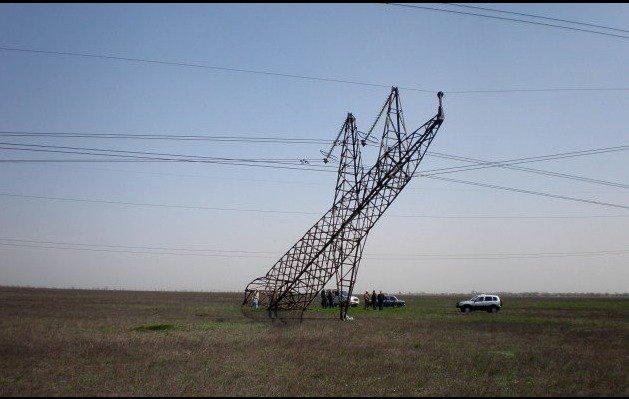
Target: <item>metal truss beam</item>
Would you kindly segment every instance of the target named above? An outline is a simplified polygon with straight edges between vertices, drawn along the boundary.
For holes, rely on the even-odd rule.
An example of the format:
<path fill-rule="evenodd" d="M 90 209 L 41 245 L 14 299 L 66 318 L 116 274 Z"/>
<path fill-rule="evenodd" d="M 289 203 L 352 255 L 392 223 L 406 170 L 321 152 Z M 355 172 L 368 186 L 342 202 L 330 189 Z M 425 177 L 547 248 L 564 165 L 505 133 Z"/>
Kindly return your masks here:
<path fill-rule="evenodd" d="M 265 275 L 254 280 L 246 287 L 243 305 L 247 304 L 255 292 L 259 293 L 261 303 L 269 312 L 269 316 L 277 315 L 277 311 L 299 310 L 302 314 L 331 278 L 336 277 L 337 288 L 352 293 L 366 238 L 371 229 L 411 179 L 444 120 L 444 115 L 441 102 L 443 93 L 438 93 L 439 107 L 436 115 L 411 133 L 407 134 L 397 87 L 393 87 L 372 129 L 386 108 L 379 158 L 367 172 L 363 171 L 359 142 L 366 143 L 359 139 L 353 114 L 348 115 L 335 143 L 342 137 L 339 169 L 333 205 L 273 266 Z M 340 319 L 346 319 L 349 304 L 349 300 L 340 306 Z"/>

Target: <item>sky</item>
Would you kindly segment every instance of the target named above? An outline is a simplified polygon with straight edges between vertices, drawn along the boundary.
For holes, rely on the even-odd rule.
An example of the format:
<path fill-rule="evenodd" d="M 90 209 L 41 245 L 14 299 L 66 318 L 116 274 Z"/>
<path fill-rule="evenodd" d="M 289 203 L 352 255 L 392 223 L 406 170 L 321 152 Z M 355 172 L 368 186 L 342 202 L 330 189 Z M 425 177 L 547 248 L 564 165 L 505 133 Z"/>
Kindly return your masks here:
<path fill-rule="evenodd" d="M 329 145 L 272 143 L 7 136 L 7 132 L 47 132 L 264 137 L 333 140 L 349 111 L 354 114 L 360 131 L 368 130 L 393 85 L 399 87 L 407 127 L 414 130 L 437 113 L 437 91 L 443 90 L 446 119 L 419 168 L 419 172 L 468 164 L 437 157 L 433 153 L 497 161 L 629 145 L 629 41 L 623 38 L 496 19 L 379 4 L 100 4 L 1 4 L 0 9 L 0 151 L 0 160 L 93 160 L 89 162 L 0 162 L 0 285 L 153 290 L 240 291 L 253 279 L 262 275 L 332 206 L 336 172 L 313 171 Z M 406 293 L 531 292 L 629 293 L 629 165 L 627 151 L 615 151 L 518 165 L 599 181 L 594 183 L 496 167 L 446 174 L 441 177 L 592 201 L 586 202 L 420 177 L 413 179 L 369 234 L 354 292 L 377 290 Z M 288 169 L 185 162 L 94 162 L 95 156 L 19 150 L 16 144 L 152 152 L 206 157 L 308 159 L 312 164 Z M 491 8 L 629 29 L 629 4 L 491 4 Z M 373 161 L 376 149 L 365 146 L 364 159 Z M 481 11 L 434 4 L 429 6 L 469 12 Z M 66 53 L 96 55 L 115 58 L 73 56 Z M 336 80 L 302 79 L 297 76 Z"/>

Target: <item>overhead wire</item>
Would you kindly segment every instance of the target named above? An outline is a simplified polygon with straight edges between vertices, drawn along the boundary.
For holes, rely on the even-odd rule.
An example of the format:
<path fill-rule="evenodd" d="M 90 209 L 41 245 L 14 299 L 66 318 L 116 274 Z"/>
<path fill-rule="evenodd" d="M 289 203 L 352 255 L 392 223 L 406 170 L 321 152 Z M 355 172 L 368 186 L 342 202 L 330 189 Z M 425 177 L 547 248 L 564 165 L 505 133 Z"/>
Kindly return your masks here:
<path fill-rule="evenodd" d="M 228 207 L 218 207 L 183 205 L 119 201 L 77 198 L 30 195 L 0 192 L 0 196 L 8 197 L 32 199 L 75 202 L 80 203 L 90 203 L 116 205 L 122 205 L 148 207 L 201 210 L 220 211 L 247 212 L 275 214 L 302 215 L 320 215 L 319 212 L 296 211 L 282 210 L 240 208 Z M 521 216 L 471 215 L 460 215 L 456 216 L 438 215 L 398 214 L 391 214 L 383 216 L 387 218 L 418 218 L 441 219 L 451 219 L 455 220 L 466 219 L 570 219 L 615 218 L 622 218 L 629 217 L 629 215 L 560 215 Z"/>
<path fill-rule="evenodd" d="M 136 151 L 112 150 L 102 150 L 76 147 L 52 146 L 29 144 L 7 143 L 0 143 L 0 149 L 20 151 L 85 155 L 90 155 L 117 158 L 112 160 L 100 159 L 72 159 L 68 160 L 62 159 L 0 159 L 0 162 L 9 163 L 74 162 L 174 162 L 205 163 L 238 166 L 249 166 L 278 169 L 303 170 L 323 172 L 330 172 L 325 165 L 319 165 L 318 168 L 309 167 L 310 161 L 301 162 L 297 159 L 261 159 L 227 158 L 196 156 L 186 156 L 174 154 L 166 154 Z M 114 152 L 113 154 L 104 151 Z"/>
<path fill-rule="evenodd" d="M 109 245 L 62 242 L 52 241 L 32 240 L 9 238 L 0 238 L 0 245 L 5 246 L 50 249 L 72 250 L 96 252 L 121 253 L 186 256 L 244 258 L 275 258 L 278 253 L 267 251 L 221 250 L 210 250 L 160 247 Z M 450 253 L 434 254 L 365 253 L 365 259 L 392 260 L 415 260 L 419 259 L 444 260 L 493 260 L 516 259 L 535 259 L 539 258 L 604 256 L 629 254 L 629 250 L 606 250 L 600 251 L 554 252 L 519 253 Z M 275 256 L 267 256 L 263 254 L 272 254 Z M 140 251 L 131 249 L 141 249 Z M 172 252 L 162 252 L 166 250 Z"/>
<path fill-rule="evenodd" d="M 280 144 L 311 144 L 322 145 L 331 144 L 332 140 L 320 139 L 277 137 L 251 136 L 219 136 L 197 135 L 176 135 L 154 134 L 133 134 L 111 133 L 50 132 L 16 131 L 0 131 L 0 137 L 24 137 L 69 138 L 119 139 L 150 140 L 196 141 L 229 142 L 257 143 Z"/>
<path fill-rule="evenodd" d="M 243 208 L 219 207 L 197 206 L 164 204 L 137 202 L 116 201 L 88 199 L 61 197 L 29 195 L 1 192 L 0 196 L 22 198 L 40 199 L 49 200 L 103 204 L 122 205 L 167 208 L 192 209 L 222 211 L 254 212 L 259 213 L 288 214 L 295 214 L 314 215 L 319 213 L 312 212 L 298 211 L 253 209 Z"/>
<path fill-rule="evenodd" d="M 482 187 L 504 190 L 532 195 L 536 195 L 553 198 L 625 209 L 629 209 L 628 206 L 599 201 L 541 192 L 516 188 L 501 186 L 441 177 L 436 176 L 436 175 L 458 171 L 501 166 L 511 163 L 520 163 L 563 158 L 595 154 L 606 152 L 626 150 L 629 146 L 617 146 L 590 150 L 572 151 L 572 152 L 540 156 L 523 158 L 509 161 L 491 162 L 481 163 L 481 165 L 445 168 L 432 170 L 416 173 L 416 176 L 426 177 L 446 181 L 474 185 Z M 245 163 L 241 164 L 232 160 L 223 161 L 219 159 L 179 159 L 157 158 L 157 160 L 162 161 L 200 162 L 219 163 L 226 163 L 230 165 L 257 166 L 279 168 L 291 168 L 303 170 L 309 168 L 300 168 L 292 166 L 265 165 L 261 165 Z M 38 147 L 38 148 L 31 149 L 9 148 L 10 149 L 40 151 L 65 152 L 62 150 L 51 150 L 39 148 L 40 147 L 59 147 L 57 146 L 31 145 L 24 145 Z M 144 157 L 133 155 L 120 154 L 112 156 L 139 158 L 138 161 L 143 161 L 147 158 L 151 161 L 150 157 Z M 314 169 L 320 171 L 335 172 L 331 170 L 318 169 Z M 2 160 L 1 162 L 9 162 L 12 160 Z M 129 151 L 120 151 L 124 153 Z"/>
<path fill-rule="evenodd" d="M 488 167 L 496 167 L 514 170 L 560 178 L 580 181 L 607 186 L 622 188 L 629 188 L 628 184 L 619 183 L 573 175 L 548 171 L 532 168 L 514 166 L 514 163 L 518 163 L 518 162 L 507 161 L 506 163 L 497 163 L 473 158 L 456 156 L 440 153 L 430 153 L 433 157 L 449 159 L 475 163 L 477 165 L 485 165 Z M 468 170 L 482 169 L 482 167 L 475 168 L 456 170 L 453 171 L 458 172 Z M 443 173 L 450 173 L 451 171 Z M 523 161 L 519 163 L 525 163 Z"/>
<path fill-rule="evenodd" d="M 559 22 L 563 22 L 580 25 L 599 28 L 617 31 L 622 32 L 629 33 L 629 30 L 622 29 L 588 23 L 557 18 L 525 13 L 502 10 L 491 8 L 477 6 L 473 6 L 468 4 L 448 3 L 441 3 L 447 5 L 464 8 L 475 9 L 500 13 L 523 16 L 536 18 L 555 21 Z"/>
<path fill-rule="evenodd" d="M 213 157 L 198 155 L 187 155 L 167 153 L 161 153 L 142 151 L 119 150 L 82 147 L 60 146 L 36 144 L 14 143 L 0 142 L 0 146 L 11 146 L 17 148 L 4 147 L 0 147 L 4 149 L 21 149 L 18 147 L 24 147 L 38 149 L 46 149 L 65 150 L 76 150 L 78 154 L 85 155 L 92 155 L 128 157 L 142 159 L 152 159 L 141 156 L 135 156 L 138 154 L 142 155 L 159 156 L 158 160 L 189 159 L 195 159 L 215 161 L 255 162 L 268 163 L 294 163 L 299 161 L 295 158 L 239 158 Z M 317 162 L 317 160 L 311 159 L 310 162 Z M 175 157 L 173 158 L 160 158 L 162 157 Z"/>
<path fill-rule="evenodd" d="M 470 12 L 451 10 L 440 8 L 425 6 L 394 3 L 383 3 L 387 5 L 399 7 L 404 7 L 416 9 L 450 13 L 495 19 L 513 22 L 529 24 L 562 29 L 581 32 L 601 35 L 625 39 L 629 39 L 629 36 L 622 35 L 579 28 L 553 24 L 546 23 L 513 18 L 490 15 Z"/>
<path fill-rule="evenodd" d="M 254 74 L 310 80 L 315 81 L 319 81 L 377 87 L 384 87 L 388 88 L 392 85 L 352 81 L 350 80 L 309 76 L 258 70 L 235 68 L 180 62 L 168 61 L 140 58 L 102 55 L 89 53 L 67 52 L 19 48 L 15 47 L 1 46 L 0 50 L 5 51 L 26 52 L 53 55 L 59 55 L 80 57 L 106 59 L 112 60 L 137 62 L 166 65 L 189 67 L 222 71 L 236 72 Z M 434 93 L 434 91 L 430 90 L 415 88 L 406 88 L 409 90 Z"/>
<path fill-rule="evenodd" d="M 284 158 L 284 159 L 275 158 L 261 159 L 213 157 L 139 151 L 117 150 L 94 148 L 44 145 L 0 142 L 0 149 L 86 155 L 91 155 L 121 158 L 130 158 L 136 161 L 145 161 L 200 162 L 246 166 L 260 166 L 255 164 L 275 164 L 299 166 L 311 165 L 321 161 L 313 159 Z M 463 161 L 472 163 L 472 165 L 467 165 L 434 169 L 421 172 L 425 176 L 451 173 L 495 167 L 505 168 L 579 181 L 621 188 L 629 188 L 626 184 L 536 169 L 513 166 L 518 164 L 576 157 L 580 156 L 627 150 L 629 145 L 619 146 L 569 152 L 499 161 L 487 161 L 435 152 L 429 152 L 429 154 L 436 157 Z M 335 171 L 331 165 L 318 165 L 319 169 L 309 167 L 295 168 L 301 170 L 313 170 L 322 171 L 327 168 L 331 173 Z M 22 160 L 22 162 L 45 162 L 45 160 Z M 6 160 L 0 162 L 19 162 L 19 160 Z M 52 161 L 61 162 L 57 159 Z"/>
<path fill-rule="evenodd" d="M 539 156 L 519 158 L 501 161 L 495 161 L 477 162 L 472 165 L 468 165 L 440 168 L 423 171 L 422 174 L 441 174 L 471 170 L 481 169 L 489 167 L 502 167 L 525 163 L 538 162 L 551 160 L 564 159 L 613 152 L 624 151 L 629 149 L 629 145 L 623 145 L 621 146 L 617 146 L 586 150 L 580 150 Z M 437 156 L 441 156 L 458 157 L 444 154 L 440 154 Z"/>
<path fill-rule="evenodd" d="M 515 188 L 483 183 L 457 179 L 445 178 L 440 176 L 428 175 L 420 175 L 418 176 L 434 179 L 457 183 L 466 184 L 482 187 L 503 190 L 521 193 L 541 196 L 553 198 L 600 205 L 625 209 L 629 209 L 629 206 L 593 200 L 584 199 L 566 196 L 535 191 Z"/>
<path fill-rule="evenodd" d="M 4 46 L 0 46 L 0 51 L 15 52 L 67 56 L 101 59 L 144 63 L 199 68 L 221 71 L 225 71 L 282 77 L 334 83 L 348 84 L 372 87 L 384 87 L 389 88 L 393 85 L 357 81 L 342 79 L 329 78 L 290 74 L 267 71 L 224 67 L 190 63 L 165 61 L 150 59 L 115 56 L 102 55 L 100 54 L 54 51 Z M 398 89 L 402 90 L 427 93 L 435 93 L 442 91 L 448 94 L 518 93 L 523 92 L 551 92 L 574 91 L 629 91 L 629 87 L 559 88 L 523 89 L 470 90 L 435 90 L 397 85 Z"/>

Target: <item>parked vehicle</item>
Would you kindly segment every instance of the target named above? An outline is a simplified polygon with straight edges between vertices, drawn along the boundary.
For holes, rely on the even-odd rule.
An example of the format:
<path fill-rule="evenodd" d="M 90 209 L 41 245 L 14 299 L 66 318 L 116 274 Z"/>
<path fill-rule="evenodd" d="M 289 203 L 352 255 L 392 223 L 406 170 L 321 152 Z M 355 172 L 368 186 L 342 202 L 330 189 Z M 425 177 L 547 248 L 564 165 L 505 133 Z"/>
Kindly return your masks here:
<path fill-rule="evenodd" d="M 461 312 L 466 313 L 477 310 L 484 310 L 491 313 L 497 313 L 502 307 L 502 302 L 499 296 L 491 294 L 480 294 L 468 300 L 459 302 L 455 305 Z"/>
<path fill-rule="evenodd" d="M 332 290 L 333 298 L 333 306 L 338 306 L 339 304 L 339 300 L 342 304 L 343 303 L 347 300 L 348 296 L 348 292 L 346 291 L 341 291 L 341 295 L 339 297 L 339 291 L 337 290 Z M 359 305 L 359 298 L 356 296 L 352 295 L 349 299 L 351 307 L 355 307 Z"/>
<path fill-rule="evenodd" d="M 399 299 L 395 296 L 389 295 L 385 295 L 383 303 L 384 308 L 385 307 L 401 307 L 405 306 L 405 301 Z"/>

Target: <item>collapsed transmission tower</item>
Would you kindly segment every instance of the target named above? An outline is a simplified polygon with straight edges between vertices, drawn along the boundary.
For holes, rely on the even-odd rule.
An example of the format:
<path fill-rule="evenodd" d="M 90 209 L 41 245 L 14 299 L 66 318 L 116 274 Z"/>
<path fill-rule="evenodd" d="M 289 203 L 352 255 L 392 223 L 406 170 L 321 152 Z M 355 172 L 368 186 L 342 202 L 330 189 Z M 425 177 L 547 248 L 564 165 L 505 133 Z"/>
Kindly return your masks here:
<path fill-rule="evenodd" d="M 375 122 L 363 138 L 359 137 L 355 118 L 349 113 L 332 147 L 323 160 L 327 163 L 335 146 L 341 144 L 339 168 L 333 205 L 273 266 L 265 275 L 254 280 L 246 287 L 243 305 L 249 304 L 252 296 L 258 293 L 260 304 L 268 310 L 270 317 L 277 317 L 277 311 L 301 311 L 300 316 L 334 276 L 339 293 L 346 291 L 348 295 L 340 301 L 340 318 L 345 320 L 367 234 L 411 179 L 443 121 L 442 92 L 438 93 L 439 105 L 437 115 L 411 133 L 407 133 L 397 87 L 393 87 Z M 377 162 L 367 171 L 363 170 L 360 146 L 370 140 L 371 133 L 383 115 L 385 115 L 383 132 Z"/>

